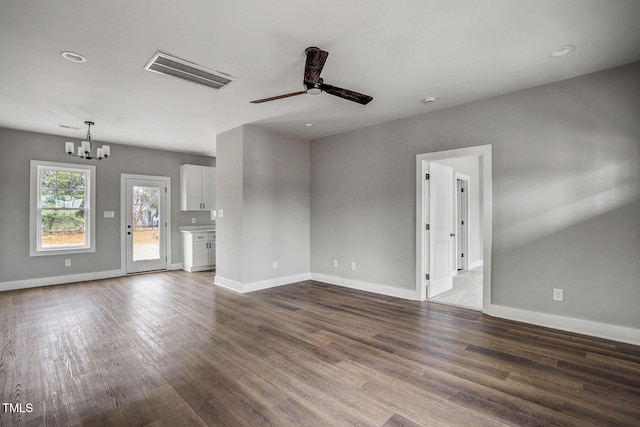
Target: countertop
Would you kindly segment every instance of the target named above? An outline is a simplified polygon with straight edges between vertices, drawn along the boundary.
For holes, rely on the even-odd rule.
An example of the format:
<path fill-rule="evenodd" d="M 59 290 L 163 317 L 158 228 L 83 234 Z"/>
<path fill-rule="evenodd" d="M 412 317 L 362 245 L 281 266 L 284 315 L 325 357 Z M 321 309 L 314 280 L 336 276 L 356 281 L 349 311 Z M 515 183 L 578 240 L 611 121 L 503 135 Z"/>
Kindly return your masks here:
<path fill-rule="evenodd" d="M 201 232 L 215 232 L 215 224 L 210 224 L 208 225 L 201 225 L 183 226 L 179 226 L 179 231 L 184 233 Z"/>

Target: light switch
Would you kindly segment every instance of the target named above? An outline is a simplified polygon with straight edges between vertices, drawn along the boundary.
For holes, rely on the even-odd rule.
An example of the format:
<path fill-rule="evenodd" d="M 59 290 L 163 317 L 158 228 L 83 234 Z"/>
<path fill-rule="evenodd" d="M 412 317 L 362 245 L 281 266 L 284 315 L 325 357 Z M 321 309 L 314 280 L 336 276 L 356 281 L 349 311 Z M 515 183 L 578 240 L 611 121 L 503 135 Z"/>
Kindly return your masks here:
<path fill-rule="evenodd" d="M 215 220 L 217 216 L 217 212 L 216 210 L 212 210 L 211 213 L 211 220 Z"/>
<path fill-rule="evenodd" d="M 553 300 L 556 301 L 563 301 L 563 289 L 553 289 Z"/>
<path fill-rule="evenodd" d="M 114 211 L 104 211 L 104 218 L 114 218 Z"/>
<path fill-rule="evenodd" d="M 223 216 L 223 210 L 221 209 L 219 209 L 217 215 L 220 218 L 224 217 Z"/>

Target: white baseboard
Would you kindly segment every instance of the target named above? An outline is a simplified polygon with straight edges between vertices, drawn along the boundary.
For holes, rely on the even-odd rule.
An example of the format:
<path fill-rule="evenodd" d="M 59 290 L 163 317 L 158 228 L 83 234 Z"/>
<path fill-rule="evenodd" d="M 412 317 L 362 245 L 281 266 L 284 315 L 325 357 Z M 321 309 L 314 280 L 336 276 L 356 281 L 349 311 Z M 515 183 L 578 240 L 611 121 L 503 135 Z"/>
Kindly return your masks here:
<path fill-rule="evenodd" d="M 68 275 L 47 277 L 4 282 L 0 282 L 0 292 L 5 291 L 31 288 L 36 287 L 47 286 L 87 281 L 126 276 L 126 272 L 122 270 L 109 270 L 106 271 L 83 273 Z M 167 270 L 178 270 L 182 268 L 182 263 L 167 264 Z"/>
<path fill-rule="evenodd" d="M 256 282 L 246 283 L 245 284 L 221 277 L 216 275 L 214 283 L 217 285 L 242 293 L 246 293 L 294 283 L 311 279 L 309 273 L 300 274 L 280 277 Z"/>
<path fill-rule="evenodd" d="M 636 329 L 627 327 L 562 316 L 525 310 L 521 309 L 497 305 L 492 305 L 484 308 L 483 313 L 492 316 L 522 322 L 555 329 L 571 332 L 637 345 L 640 345 L 640 329 Z"/>
<path fill-rule="evenodd" d="M 214 284 L 240 293 L 243 293 L 242 287 L 242 283 L 231 280 L 220 276 L 216 274 L 214 278 Z"/>
<path fill-rule="evenodd" d="M 316 273 L 304 273 L 300 274 L 275 278 L 257 282 L 247 283 L 242 283 L 218 276 L 215 277 L 215 284 L 241 293 L 246 293 L 294 283 L 309 280 L 314 280 L 344 287 L 376 293 L 406 299 L 413 300 L 417 299 L 415 290 L 411 289 L 402 289 L 389 286 L 332 276 Z"/>
<path fill-rule="evenodd" d="M 196 267 L 186 268 L 183 270 L 190 272 L 196 272 L 209 271 L 213 271 L 214 269 L 214 267 L 210 266 L 202 266 L 200 267 Z"/>
<path fill-rule="evenodd" d="M 108 270 L 110 271 L 105 271 L 58 276 L 19 280 L 6 282 L 0 282 L 0 291 L 5 291 L 30 288 L 86 281 L 103 279 L 124 276 L 125 272 L 121 270 Z"/>
<path fill-rule="evenodd" d="M 247 283 L 243 284 L 243 292 L 251 292 L 270 288 L 294 283 L 304 281 L 310 279 L 310 273 L 299 274 L 275 278 L 257 282 Z"/>
<path fill-rule="evenodd" d="M 399 288 L 373 283 L 333 276 L 317 273 L 311 273 L 311 280 L 323 282 L 349 288 L 400 298 L 412 300 L 418 300 L 415 289 L 407 289 Z"/>
<path fill-rule="evenodd" d="M 470 270 L 479 267 L 483 266 L 483 260 L 479 260 L 472 263 L 470 263 L 468 269 Z"/>

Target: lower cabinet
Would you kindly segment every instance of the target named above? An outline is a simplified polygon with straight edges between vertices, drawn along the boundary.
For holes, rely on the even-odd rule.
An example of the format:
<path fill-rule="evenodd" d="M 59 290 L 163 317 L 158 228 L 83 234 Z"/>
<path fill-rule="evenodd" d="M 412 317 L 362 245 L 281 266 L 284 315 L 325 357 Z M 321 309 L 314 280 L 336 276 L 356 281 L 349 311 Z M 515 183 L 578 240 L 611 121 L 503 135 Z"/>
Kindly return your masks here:
<path fill-rule="evenodd" d="M 195 231 L 193 232 L 182 232 L 182 263 L 183 269 L 190 272 L 210 270 L 215 268 L 215 232 L 211 231 L 207 231 L 199 232 Z"/>

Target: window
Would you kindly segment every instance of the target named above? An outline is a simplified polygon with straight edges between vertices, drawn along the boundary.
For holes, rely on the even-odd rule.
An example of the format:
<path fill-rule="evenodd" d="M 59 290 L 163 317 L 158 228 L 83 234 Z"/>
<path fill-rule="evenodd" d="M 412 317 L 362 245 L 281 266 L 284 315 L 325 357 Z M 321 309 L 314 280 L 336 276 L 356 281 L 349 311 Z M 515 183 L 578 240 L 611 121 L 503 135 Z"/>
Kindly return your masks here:
<path fill-rule="evenodd" d="M 95 166 L 47 162 L 31 160 L 31 181 L 30 256 L 67 254 L 89 252 L 95 252 Z"/>

